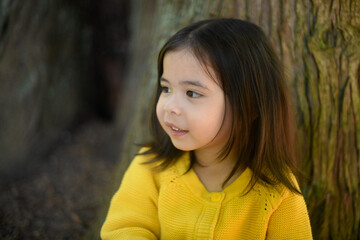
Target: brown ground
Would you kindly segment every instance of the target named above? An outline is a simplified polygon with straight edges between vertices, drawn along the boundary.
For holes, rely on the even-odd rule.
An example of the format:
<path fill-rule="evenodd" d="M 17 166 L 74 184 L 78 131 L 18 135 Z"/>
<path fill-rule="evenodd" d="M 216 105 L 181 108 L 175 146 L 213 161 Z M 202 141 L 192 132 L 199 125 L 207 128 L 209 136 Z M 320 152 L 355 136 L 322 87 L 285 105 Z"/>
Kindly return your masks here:
<path fill-rule="evenodd" d="M 113 179 L 114 167 L 118 159 L 121 140 L 121 134 L 114 134 L 114 125 L 96 120 L 84 124 L 73 133 L 65 134 L 50 154 L 37 164 L 34 171 L 0 189 L 0 239 L 98 239 L 98 229 L 104 217 L 104 211 L 108 206 L 108 202 L 114 190 L 108 187 L 115 185 L 111 183 Z"/>

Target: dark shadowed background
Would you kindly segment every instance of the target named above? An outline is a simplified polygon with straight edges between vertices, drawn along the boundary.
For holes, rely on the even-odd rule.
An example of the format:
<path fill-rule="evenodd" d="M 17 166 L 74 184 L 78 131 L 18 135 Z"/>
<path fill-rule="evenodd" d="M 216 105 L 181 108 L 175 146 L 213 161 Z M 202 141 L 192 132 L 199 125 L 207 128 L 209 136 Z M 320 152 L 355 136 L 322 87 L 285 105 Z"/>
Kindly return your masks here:
<path fill-rule="evenodd" d="M 99 230 L 106 214 L 111 196 L 118 187 L 123 173 L 137 149 L 134 143 L 149 139 L 147 127 L 152 96 L 156 82 L 156 57 L 161 45 L 178 29 L 194 21 L 212 17 L 231 17 L 249 20 L 261 26 L 272 43 L 285 66 L 297 120 L 297 142 L 300 167 L 309 178 L 300 183 L 308 206 L 315 239 L 360 239 L 360 6 L 360 0 L 329 1 L 309 0 L 280 1 L 274 0 L 214 0 L 204 1 L 182 0 L 122 0 L 36 1 L 0 0 L 0 239 L 99 239 Z"/>

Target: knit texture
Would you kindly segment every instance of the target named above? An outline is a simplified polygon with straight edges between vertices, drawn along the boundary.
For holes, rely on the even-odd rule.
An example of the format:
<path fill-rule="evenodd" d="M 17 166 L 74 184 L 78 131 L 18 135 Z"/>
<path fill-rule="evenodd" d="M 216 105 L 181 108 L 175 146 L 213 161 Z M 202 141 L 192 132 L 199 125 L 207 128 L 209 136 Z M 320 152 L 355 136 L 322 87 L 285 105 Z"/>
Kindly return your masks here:
<path fill-rule="evenodd" d="M 251 179 L 252 173 L 250 169 L 246 169 L 238 178 L 221 192 L 208 192 L 193 170 L 187 171 L 190 161 L 188 152 L 178 159 L 175 165 L 161 172 L 154 172 L 151 165 L 142 163 L 148 160 L 151 156 L 137 156 L 131 164 L 124 176 L 121 186 L 112 199 L 107 217 L 101 231 L 101 239 L 163 239 L 167 240 L 182 239 L 277 239 L 312 239 L 311 229 L 307 210 L 303 196 L 291 192 L 284 187 L 271 188 L 256 184 L 252 190 L 245 195 L 247 185 Z"/>

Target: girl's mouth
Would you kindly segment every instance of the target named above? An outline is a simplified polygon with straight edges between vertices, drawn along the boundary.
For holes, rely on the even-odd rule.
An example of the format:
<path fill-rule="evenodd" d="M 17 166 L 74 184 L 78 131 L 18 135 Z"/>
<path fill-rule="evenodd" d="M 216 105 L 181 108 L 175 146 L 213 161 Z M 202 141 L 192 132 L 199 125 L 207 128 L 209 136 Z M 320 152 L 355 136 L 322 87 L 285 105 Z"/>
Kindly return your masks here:
<path fill-rule="evenodd" d="M 170 123 L 166 123 L 166 124 L 171 130 L 171 135 L 177 137 L 182 136 L 188 133 L 188 130 L 185 130 L 181 129 L 174 125 Z"/>
<path fill-rule="evenodd" d="M 170 127 L 171 129 L 171 134 L 176 137 L 179 137 L 184 135 L 188 133 L 188 131 L 179 129 L 174 127 Z"/>
<path fill-rule="evenodd" d="M 179 128 L 173 127 L 171 127 L 171 128 L 172 130 L 177 131 L 185 131 L 180 129 Z"/>

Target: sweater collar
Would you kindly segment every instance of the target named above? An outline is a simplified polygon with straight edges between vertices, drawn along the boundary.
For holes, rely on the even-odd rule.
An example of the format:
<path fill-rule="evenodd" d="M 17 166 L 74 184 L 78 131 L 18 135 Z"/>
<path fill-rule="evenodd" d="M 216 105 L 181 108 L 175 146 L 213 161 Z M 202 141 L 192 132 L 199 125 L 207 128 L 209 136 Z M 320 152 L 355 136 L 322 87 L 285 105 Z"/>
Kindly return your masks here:
<path fill-rule="evenodd" d="M 181 176 L 180 178 L 184 181 L 188 188 L 197 196 L 203 199 L 209 199 L 214 192 L 209 192 L 205 187 L 193 169 L 188 170 L 190 165 L 190 152 L 185 152 L 177 161 L 175 164 L 176 169 Z M 252 176 L 252 171 L 248 168 L 246 168 L 237 179 L 220 192 L 223 195 L 225 195 L 224 202 L 228 201 L 235 197 L 243 195 L 246 191 Z"/>

